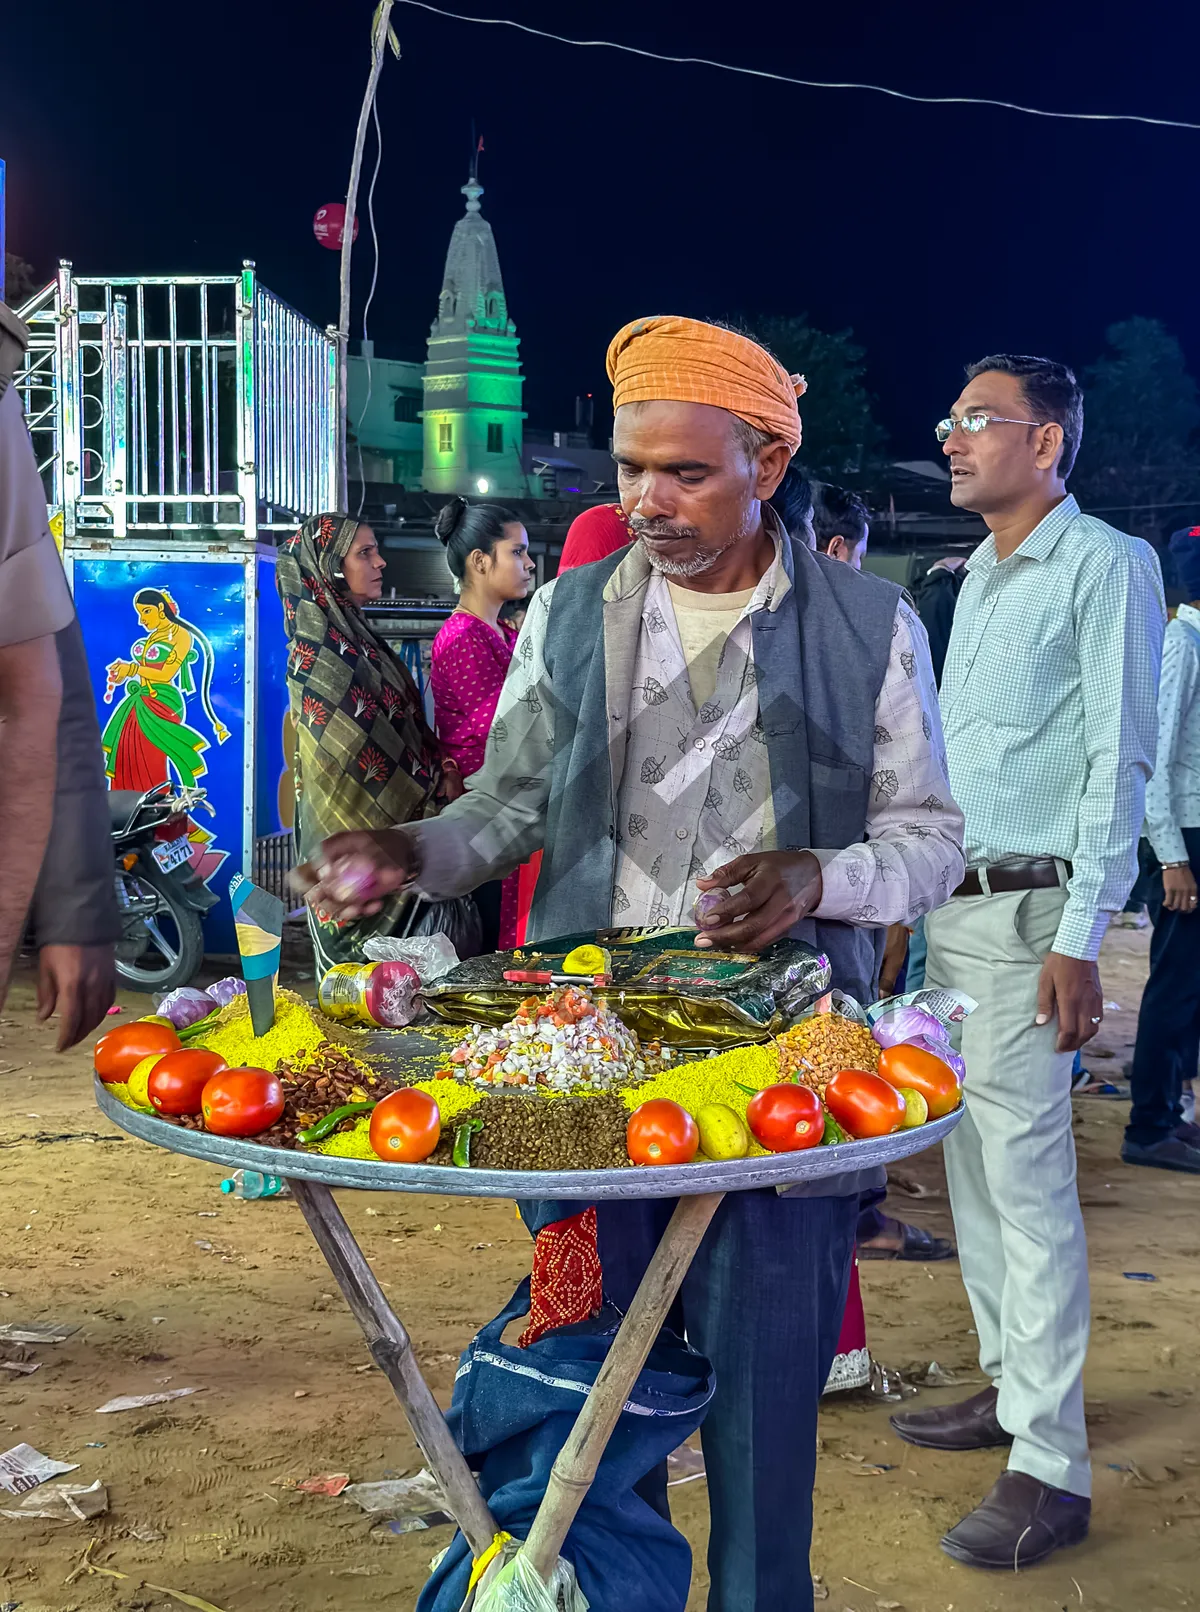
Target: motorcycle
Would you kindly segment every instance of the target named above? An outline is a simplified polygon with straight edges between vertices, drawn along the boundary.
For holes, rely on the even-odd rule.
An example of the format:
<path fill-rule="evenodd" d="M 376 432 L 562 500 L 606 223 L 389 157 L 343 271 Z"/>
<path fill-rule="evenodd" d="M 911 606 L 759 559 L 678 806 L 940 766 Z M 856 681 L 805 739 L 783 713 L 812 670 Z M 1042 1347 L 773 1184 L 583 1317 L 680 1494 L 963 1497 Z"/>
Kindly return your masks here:
<path fill-rule="evenodd" d="M 188 818 L 199 807 L 213 815 L 204 790 L 164 782 L 147 791 L 110 791 L 108 797 L 112 840 L 115 854 L 115 885 L 123 932 L 116 951 L 116 970 L 128 987 L 140 991 L 164 993 L 189 983 L 200 968 L 204 952 L 201 919 L 220 900 L 204 884 L 191 865 L 192 846 L 188 836 Z"/>

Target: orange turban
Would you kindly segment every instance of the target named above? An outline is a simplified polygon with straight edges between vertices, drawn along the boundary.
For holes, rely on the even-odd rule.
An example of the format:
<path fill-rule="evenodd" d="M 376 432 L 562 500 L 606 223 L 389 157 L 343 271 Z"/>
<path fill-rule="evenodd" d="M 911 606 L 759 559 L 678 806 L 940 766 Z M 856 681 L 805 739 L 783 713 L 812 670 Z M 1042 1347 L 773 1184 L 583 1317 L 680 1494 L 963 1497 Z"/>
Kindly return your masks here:
<path fill-rule="evenodd" d="M 792 376 L 758 344 L 741 334 L 682 316 L 659 316 L 636 320 L 624 327 L 611 341 L 607 356 L 607 372 L 613 387 L 614 410 L 626 403 L 664 400 L 701 403 L 725 409 L 771 437 L 786 441 L 794 452 L 801 443 L 801 424 L 796 401 L 806 388 L 802 377 Z"/>

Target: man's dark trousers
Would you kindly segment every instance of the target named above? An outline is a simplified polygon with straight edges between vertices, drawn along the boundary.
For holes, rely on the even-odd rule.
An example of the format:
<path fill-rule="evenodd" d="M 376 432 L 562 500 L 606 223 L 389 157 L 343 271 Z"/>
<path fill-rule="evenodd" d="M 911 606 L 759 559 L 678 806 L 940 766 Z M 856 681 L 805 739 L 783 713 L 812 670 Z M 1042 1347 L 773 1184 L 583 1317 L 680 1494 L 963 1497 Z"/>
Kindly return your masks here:
<path fill-rule="evenodd" d="M 684 1281 L 681 1296 L 669 1321 L 715 1368 L 717 1393 L 701 1430 L 710 1507 L 709 1612 L 813 1612 L 809 1556 L 819 1400 L 835 1354 L 849 1282 L 860 1197 L 781 1198 L 772 1190 L 730 1193 L 720 1206 Z M 625 1310 L 675 1205 L 673 1200 L 598 1203 L 599 1244 L 606 1295 Z M 652 1472 L 637 1489 L 667 1516 L 665 1467 Z"/>
<path fill-rule="evenodd" d="M 1142 997 L 1131 1075 L 1131 1112 L 1125 1140 L 1147 1147 L 1168 1138 L 1182 1120 L 1181 1081 L 1196 1076 L 1200 1039 L 1200 907 L 1184 913 L 1163 908 L 1163 873 L 1146 840 L 1138 847 L 1141 870 L 1137 890 L 1146 900 L 1153 926 L 1149 978 Z M 1182 828 L 1192 873 L 1200 882 L 1200 828 Z"/>

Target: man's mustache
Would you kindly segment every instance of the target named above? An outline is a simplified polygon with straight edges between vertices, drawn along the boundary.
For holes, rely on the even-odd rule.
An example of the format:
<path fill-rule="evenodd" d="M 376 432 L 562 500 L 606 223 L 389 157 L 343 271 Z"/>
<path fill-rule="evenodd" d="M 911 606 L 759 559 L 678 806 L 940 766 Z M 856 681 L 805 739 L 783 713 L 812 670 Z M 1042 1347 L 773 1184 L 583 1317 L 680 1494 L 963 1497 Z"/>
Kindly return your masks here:
<path fill-rule="evenodd" d="M 645 538 L 653 540 L 677 540 L 686 539 L 697 540 L 701 537 L 698 530 L 689 526 L 679 526 L 662 519 L 647 519 L 634 516 L 630 518 L 629 525 L 634 537 L 638 539 Z"/>

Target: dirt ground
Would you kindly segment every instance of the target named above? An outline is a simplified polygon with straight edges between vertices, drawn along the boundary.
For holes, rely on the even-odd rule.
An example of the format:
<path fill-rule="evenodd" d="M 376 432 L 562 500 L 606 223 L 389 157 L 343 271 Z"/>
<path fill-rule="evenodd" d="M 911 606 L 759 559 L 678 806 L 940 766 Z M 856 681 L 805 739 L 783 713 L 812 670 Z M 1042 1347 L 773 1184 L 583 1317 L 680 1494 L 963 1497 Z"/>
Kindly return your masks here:
<path fill-rule="evenodd" d="M 177 1607 L 162 1586 L 233 1612 L 410 1607 L 448 1527 L 396 1536 L 344 1500 L 299 1495 L 287 1481 L 346 1471 L 358 1482 L 415 1472 L 421 1463 L 384 1379 L 375 1369 L 294 1204 L 224 1199 L 218 1170 L 122 1138 L 93 1108 L 87 1048 L 56 1058 L 50 1032 L 33 1024 L 29 975 L 15 984 L 0 1032 L 0 1240 L 0 1321 L 60 1321 L 81 1329 L 58 1347 L 0 1346 L 0 1356 L 41 1363 L 35 1374 L 1 1373 L 4 1449 L 24 1440 L 109 1486 L 111 1513 L 91 1524 L 0 1520 L 0 1604 L 26 1612 Z M 829 1612 L 902 1607 L 908 1612 L 1163 1611 L 1200 1604 L 1200 1406 L 1194 1369 L 1200 1324 L 1200 1183 L 1118 1162 L 1124 1103 L 1076 1101 L 1082 1196 L 1091 1247 L 1094 1320 L 1086 1390 L 1096 1469 L 1091 1540 L 1020 1577 L 982 1574 L 949 1562 L 936 1540 L 982 1496 L 1003 1465 L 1002 1451 L 947 1456 L 902 1445 L 887 1428 L 892 1405 L 865 1398 L 825 1402 L 813 1558 Z M 340 1203 L 416 1342 L 425 1371 L 445 1404 L 459 1351 L 528 1269 L 529 1243 L 509 1203 L 343 1193 Z M 929 1403 L 971 1392 L 978 1383 L 971 1320 L 956 1265 L 874 1264 L 862 1268 L 872 1350 L 891 1367 L 935 1360 L 964 1386 L 923 1391 Z M 1110 1009 L 1092 1066 L 1117 1075 L 1131 1045 L 1147 937 L 1120 931 L 1107 942 L 1103 966 Z M 893 1210 L 943 1234 L 951 1230 L 939 1157 L 927 1154 L 904 1171 L 927 1195 L 894 1195 Z M 706 1487 L 700 1480 L 672 1491 L 677 1520 L 698 1554 L 689 1612 L 705 1606 Z M 97 1416 L 109 1397 L 187 1387 L 204 1391 L 154 1409 Z M 92 1538 L 93 1562 L 125 1577 L 72 1574 Z M 1124 1271 L 1152 1272 L 1154 1284 L 1126 1280 Z M 145 1011 L 146 998 L 124 996 L 127 1011 Z"/>

